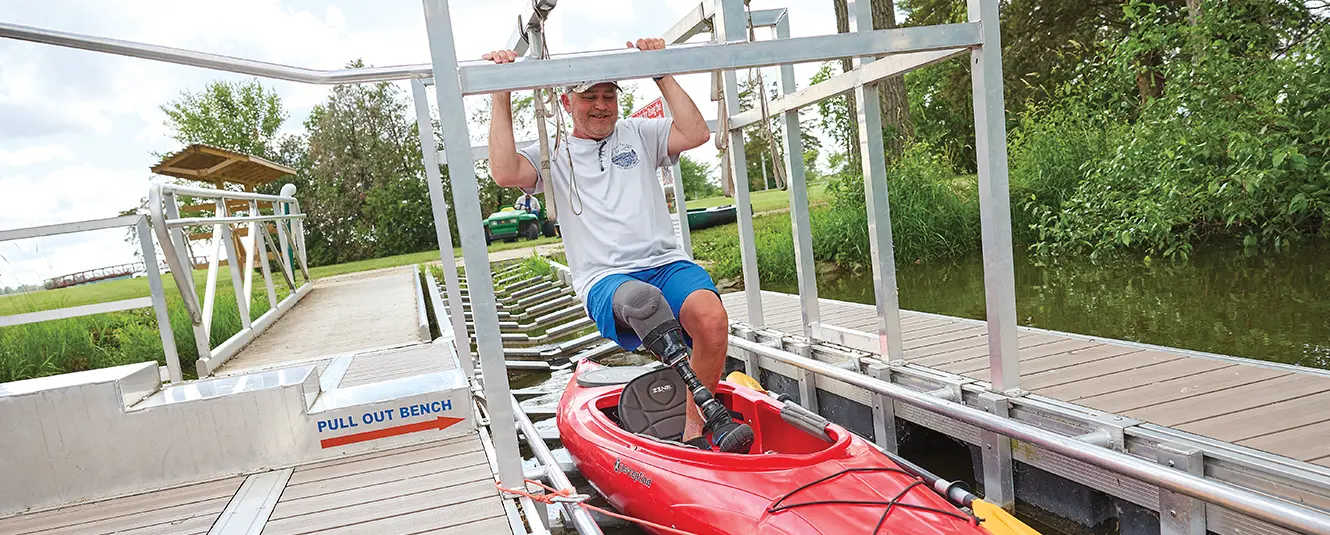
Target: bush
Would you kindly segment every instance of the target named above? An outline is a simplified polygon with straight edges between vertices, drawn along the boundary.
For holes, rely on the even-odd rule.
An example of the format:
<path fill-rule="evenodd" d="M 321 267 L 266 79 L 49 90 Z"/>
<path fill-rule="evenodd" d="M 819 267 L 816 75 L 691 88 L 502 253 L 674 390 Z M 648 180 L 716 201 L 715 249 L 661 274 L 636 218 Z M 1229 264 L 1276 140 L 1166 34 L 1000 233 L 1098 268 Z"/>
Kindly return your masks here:
<path fill-rule="evenodd" d="M 1237 239 L 1251 247 L 1283 247 L 1308 235 L 1330 235 L 1325 222 L 1330 214 L 1330 110 L 1330 66 L 1324 61 L 1330 49 L 1323 31 L 1299 35 L 1298 9 L 1270 2 L 1212 4 L 1195 25 L 1173 8 L 1131 2 L 1126 14 L 1133 27 L 1129 38 L 1113 44 L 1089 67 L 1060 108 L 1043 114 L 1021 138 L 1020 176 L 1036 191 L 1044 178 L 1066 192 L 1061 199 L 1032 199 L 1027 214 L 1037 232 L 1033 249 L 1046 254 L 1088 253 L 1092 258 L 1109 252 L 1134 251 L 1149 255 L 1186 259 L 1195 244 L 1208 239 Z M 1113 98 L 1153 60 L 1163 93 L 1126 106 Z M 1110 122 L 1101 136 L 1073 118 L 1098 105 Z M 1077 157 L 1086 165 L 1077 172 L 1066 172 Z"/>

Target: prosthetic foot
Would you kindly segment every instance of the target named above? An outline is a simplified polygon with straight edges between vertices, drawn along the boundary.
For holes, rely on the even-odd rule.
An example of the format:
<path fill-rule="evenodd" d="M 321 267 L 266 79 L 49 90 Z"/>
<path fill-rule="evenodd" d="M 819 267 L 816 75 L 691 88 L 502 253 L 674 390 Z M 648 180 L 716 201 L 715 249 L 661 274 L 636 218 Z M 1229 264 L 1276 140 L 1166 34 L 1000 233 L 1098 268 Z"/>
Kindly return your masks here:
<path fill-rule="evenodd" d="M 713 441 L 723 453 L 747 453 L 754 440 L 754 433 L 748 425 L 734 422 L 728 410 L 714 398 L 694 373 L 689 364 L 690 350 L 685 342 L 682 327 L 672 314 L 668 303 L 657 288 L 639 281 L 631 281 L 621 285 L 616 291 L 613 298 L 613 311 L 616 319 L 634 329 L 649 350 L 665 364 L 679 373 L 702 413 L 704 421 L 704 432 L 710 432 Z"/>

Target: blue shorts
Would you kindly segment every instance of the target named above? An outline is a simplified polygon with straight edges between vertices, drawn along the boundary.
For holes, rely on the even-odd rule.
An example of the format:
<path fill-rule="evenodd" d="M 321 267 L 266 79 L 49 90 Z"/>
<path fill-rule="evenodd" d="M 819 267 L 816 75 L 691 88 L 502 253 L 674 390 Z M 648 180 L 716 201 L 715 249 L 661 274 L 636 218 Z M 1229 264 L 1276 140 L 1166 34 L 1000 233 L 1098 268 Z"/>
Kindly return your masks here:
<path fill-rule="evenodd" d="M 692 293 L 699 290 L 710 290 L 719 297 L 719 293 L 710 276 L 704 269 L 691 261 L 681 260 L 672 263 L 627 274 L 615 274 L 607 276 L 596 282 L 587 293 L 586 308 L 604 338 L 614 341 L 625 350 L 632 351 L 640 347 L 642 342 L 636 333 L 626 325 L 616 322 L 613 311 L 613 297 L 620 284 L 635 279 L 650 284 L 659 289 L 670 306 L 674 317 L 678 319 L 681 306 Z M 691 338 L 686 336 L 687 341 L 691 347 Z"/>

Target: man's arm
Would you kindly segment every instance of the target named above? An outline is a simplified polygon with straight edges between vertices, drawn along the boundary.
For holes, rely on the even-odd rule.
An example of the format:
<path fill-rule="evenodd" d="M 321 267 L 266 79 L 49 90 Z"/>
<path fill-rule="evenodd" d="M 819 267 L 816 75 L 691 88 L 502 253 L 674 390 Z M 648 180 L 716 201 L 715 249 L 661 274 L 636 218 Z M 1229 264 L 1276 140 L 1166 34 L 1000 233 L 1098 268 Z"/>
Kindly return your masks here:
<path fill-rule="evenodd" d="M 514 136 L 510 92 L 493 93 L 488 144 L 488 150 L 492 176 L 496 184 L 503 187 L 533 188 L 537 184 L 538 173 L 528 160 L 517 153 Z M 482 58 L 499 64 L 515 61 L 516 52 L 504 50 L 486 54 Z"/>
<path fill-rule="evenodd" d="M 668 155 L 674 157 L 686 150 L 701 146 L 710 140 L 710 133 L 705 120 L 691 98 L 672 76 L 665 76 L 656 82 L 662 94 L 664 102 L 668 105 L 673 117 L 673 122 L 668 141 Z M 662 38 L 640 39 L 628 45 L 644 51 L 664 49 L 665 45 Z"/>

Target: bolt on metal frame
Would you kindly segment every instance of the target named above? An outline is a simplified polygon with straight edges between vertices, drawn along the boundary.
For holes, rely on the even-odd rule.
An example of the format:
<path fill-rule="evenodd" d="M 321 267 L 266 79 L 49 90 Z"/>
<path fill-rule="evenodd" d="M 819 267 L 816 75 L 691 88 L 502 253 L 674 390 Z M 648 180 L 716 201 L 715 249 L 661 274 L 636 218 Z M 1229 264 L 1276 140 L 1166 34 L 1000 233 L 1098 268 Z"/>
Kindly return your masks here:
<path fill-rule="evenodd" d="M 169 381 L 173 383 L 181 383 L 183 379 L 177 348 L 172 330 L 159 266 L 147 217 L 143 215 L 128 215 L 111 218 L 7 230 L 0 230 L 0 242 L 134 226 L 143 260 L 144 272 L 149 282 L 150 296 L 77 306 L 59 308 L 19 314 L 0 316 L 0 327 L 6 327 L 149 307 L 153 307 L 163 348 Z"/>

